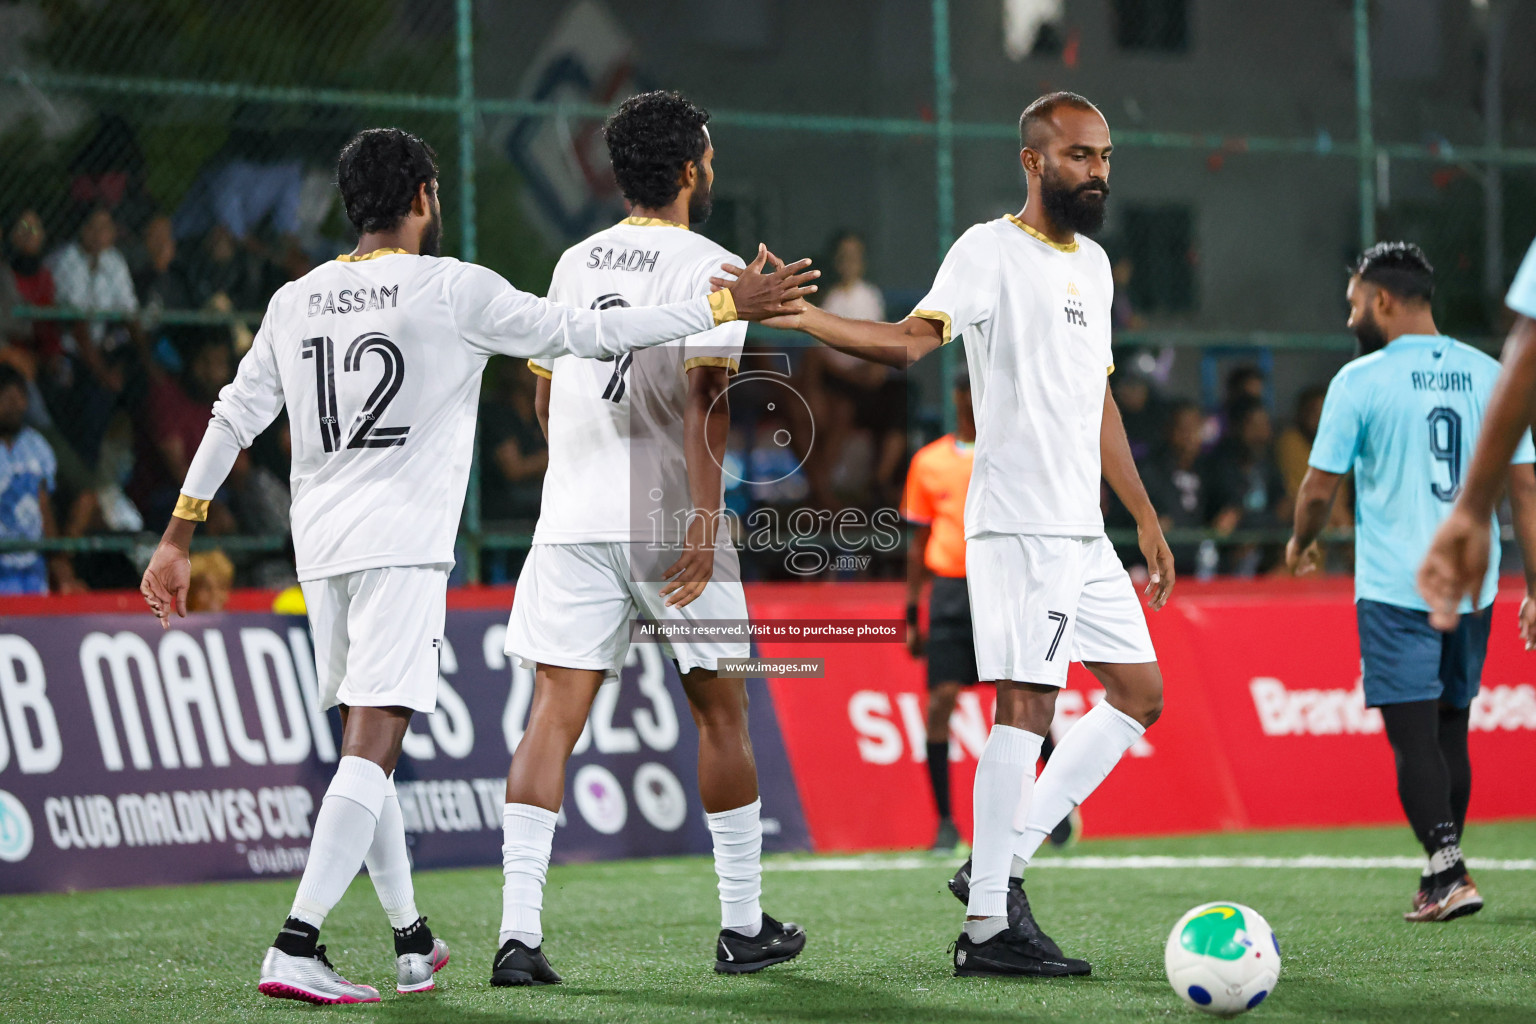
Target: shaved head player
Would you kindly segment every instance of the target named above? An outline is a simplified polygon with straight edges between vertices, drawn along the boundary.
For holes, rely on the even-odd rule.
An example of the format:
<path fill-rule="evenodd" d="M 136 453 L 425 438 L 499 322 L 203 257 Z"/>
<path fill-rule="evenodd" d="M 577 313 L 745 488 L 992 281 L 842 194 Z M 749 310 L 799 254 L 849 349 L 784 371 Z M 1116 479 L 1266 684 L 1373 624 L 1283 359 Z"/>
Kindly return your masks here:
<path fill-rule="evenodd" d="M 967 921 L 953 949 L 956 975 L 1060 975 L 1089 973 L 1088 963 L 1067 957 L 1035 924 L 1023 891 L 1022 870 L 1055 825 L 1090 794 L 1162 710 L 1162 681 L 1138 596 L 1105 533 L 1098 501 L 1101 474 L 1133 514 L 1151 575 L 1151 604 L 1161 608 L 1173 586 L 1173 560 L 1134 464 L 1106 375 L 1114 370 L 1110 344 L 1111 268 L 1102 248 L 1084 236 L 1101 228 L 1109 191 L 1110 131 L 1100 111 L 1080 95 L 1059 91 L 1031 103 L 1020 118 L 1021 163 L 1029 182 L 1023 211 L 972 227 L 951 247 L 927 296 L 903 322 L 892 324 L 844 319 L 805 304 L 800 312 L 767 323 L 808 332 L 833 348 L 902 368 L 963 334 L 978 435 L 965 511 L 966 565 L 979 677 L 997 687 L 996 722 L 979 761 L 974 788 L 974 865 L 962 866 L 950 886 L 968 905 Z M 1036 784 L 1035 765 L 1071 661 L 1082 661 L 1106 688 L 1107 697 L 1067 732 Z"/>

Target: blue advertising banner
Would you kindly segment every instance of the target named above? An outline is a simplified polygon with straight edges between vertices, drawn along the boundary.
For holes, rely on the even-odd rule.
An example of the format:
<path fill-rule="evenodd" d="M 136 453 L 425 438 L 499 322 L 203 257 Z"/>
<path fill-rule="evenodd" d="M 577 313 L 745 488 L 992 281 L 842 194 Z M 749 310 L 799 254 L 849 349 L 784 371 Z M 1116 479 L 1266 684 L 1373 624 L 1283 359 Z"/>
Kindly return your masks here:
<path fill-rule="evenodd" d="M 166 632 L 148 615 L 12 617 L 0 623 L 0 892 L 57 891 L 295 874 L 304 867 L 312 822 L 337 761 L 339 717 L 317 709 L 313 654 L 304 620 L 263 613 L 193 616 Z M 697 736 L 675 668 L 654 644 L 635 644 L 620 681 L 603 686 L 568 767 L 567 790 L 553 849 L 555 862 L 710 852 L 710 839 L 697 794 Z M 448 612 L 437 713 L 415 716 L 395 778 L 416 868 L 498 864 L 505 773 L 524 726 L 533 688 L 532 673 L 504 656 L 505 613 L 465 610 Z M 809 838 L 768 689 L 750 679 L 751 725 L 764 809 L 765 850 L 807 849 Z"/>

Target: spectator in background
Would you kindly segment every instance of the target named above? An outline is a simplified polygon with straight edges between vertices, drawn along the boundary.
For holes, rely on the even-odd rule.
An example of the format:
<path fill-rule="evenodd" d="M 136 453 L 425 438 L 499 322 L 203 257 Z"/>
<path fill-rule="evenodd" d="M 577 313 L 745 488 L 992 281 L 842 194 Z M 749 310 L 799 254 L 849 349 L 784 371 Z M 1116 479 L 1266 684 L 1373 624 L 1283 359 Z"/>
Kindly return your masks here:
<path fill-rule="evenodd" d="M 145 226 L 142 237 L 143 251 L 143 262 L 133 277 L 134 286 L 141 306 L 177 310 L 191 309 L 197 306 L 190 279 L 177 258 L 178 250 L 170 218 L 162 214 L 151 218 Z"/>
<path fill-rule="evenodd" d="M 1229 410 L 1241 403 L 1251 400 L 1264 401 L 1266 380 L 1261 370 L 1252 364 L 1245 364 L 1236 367 L 1228 373 L 1223 400 L 1224 410 Z"/>
<path fill-rule="evenodd" d="M 838 507 L 841 503 L 834 493 L 833 477 L 844 456 L 853 430 L 869 430 L 873 449 L 874 481 L 881 499 L 894 507 L 900 500 L 900 479 L 905 448 L 906 395 L 901 372 L 820 345 L 806 351 L 803 369 L 806 398 L 812 412 L 817 442 L 805 463 L 813 500 L 824 507 Z M 865 279 L 865 242 L 856 232 L 842 232 L 833 239 L 831 263 L 836 281 L 820 296 L 822 306 L 831 313 L 857 319 L 884 320 L 884 298 L 879 289 Z"/>
<path fill-rule="evenodd" d="M 1294 497 L 1307 470 L 1310 451 L 1316 436 L 1326 391 L 1324 386 L 1312 386 L 1301 391 L 1297 398 L 1294 423 L 1282 433 L 1276 443 L 1276 454 L 1285 483 L 1287 494 Z"/>
<path fill-rule="evenodd" d="M 1111 309 L 1112 328 L 1116 331 L 1138 331 L 1144 329 L 1146 325 L 1145 318 L 1134 309 L 1130 295 L 1130 285 L 1134 277 L 1134 263 L 1128 257 L 1122 257 L 1114 261 L 1112 268 L 1114 291 Z"/>
<path fill-rule="evenodd" d="M 1276 456 L 1284 482 L 1287 499 L 1293 508 L 1301 483 L 1307 472 L 1310 453 L 1317 432 L 1326 391 L 1326 386 L 1312 386 L 1303 390 L 1297 397 L 1294 422 L 1281 434 L 1276 443 Z M 1353 524 L 1353 502 L 1350 489 L 1351 479 L 1347 476 L 1341 485 L 1339 496 L 1333 503 L 1327 527 L 1331 529 L 1347 529 Z"/>
<path fill-rule="evenodd" d="M 1181 400 L 1173 404 L 1167 417 L 1163 440 L 1151 458 L 1140 464 L 1141 476 L 1152 504 L 1158 511 L 1164 530 L 1205 528 L 1210 520 L 1211 503 L 1202 454 L 1204 418 L 1197 404 L 1191 401 Z M 1195 575 L 1199 570 L 1199 543 L 1170 543 L 1177 573 Z M 1135 520 L 1116 499 L 1112 526 L 1135 529 Z M 1127 545 L 1125 554 L 1133 562 L 1144 565 L 1145 561 L 1136 545 Z"/>
<path fill-rule="evenodd" d="M 130 336 L 127 326 L 99 321 L 75 322 L 64 342 L 69 364 L 53 383 L 57 390 L 44 393 L 61 431 L 88 467 L 96 466 L 102 443 L 131 368 Z M 58 305 L 88 311 L 137 311 L 138 304 L 127 262 L 116 246 L 117 227 L 108 209 L 98 206 L 84 219 L 77 238 L 50 259 Z"/>
<path fill-rule="evenodd" d="M 548 466 L 547 443 L 535 412 L 534 377 L 516 367 L 512 360 L 499 360 L 493 377 L 495 386 L 480 408 L 480 417 L 483 459 L 482 519 L 507 522 L 520 521 L 530 526 L 538 517 L 542 491 L 542 478 Z"/>
<path fill-rule="evenodd" d="M 117 246 L 117 227 L 110 211 L 103 205 L 91 210 L 82 223 L 77 239 L 64 247 L 52 257 L 50 267 L 56 287 L 56 299 L 60 305 L 92 311 L 116 310 L 130 312 L 138 310 L 138 302 L 127 261 Z M 99 340 L 105 329 L 93 324 L 90 335 Z"/>
<path fill-rule="evenodd" d="M 1119 407 L 1132 454 L 1138 462 L 1153 453 L 1162 443 L 1168 413 L 1166 404 L 1154 390 L 1147 378 L 1133 371 L 1122 371 L 1111 376 L 1111 386 L 1116 402 Z"/>
<path fill-rule="evenodd" d="M 261 258 L 237 245 L 237 238 L 223 224 L 217 224 L 209 231 L 203 241 L 202 250 L 194 264 L 191 279 L 193 297 L 198 307 L 218 311 L 252 311 L 264 309 L 274 284 Z"/>
<path fill-rule="evenodd" d="M 40 433 L 25 424 L 28 401 L 26 379 L 11 365 L 0 364 L 0 538 L 34 540 L 58 536 L 51 496 L 55 486 L 56 464 L 52 450 Z M 49 571 L 53 571 L 55 589 L 60 593 L 80 590 L 67 556 L 60 554 L 45 560 L 38 551 L 0 552 L 0 594 L 43 594 L 49 592 Z"/>
<path fill-rule="evenodd" d="M 188 612 L 214 613 L 223 611 L 229 600 L 234 578 L 234 568 L 232 562 L 221 550 L 198 551 L 190 557 L 190 581 L 186 599 Z"/>
<path fill-rule="evenodd" d="M 141 306 L 152 313 L 167 310 L 183 311 L 198 308 L 191 280 L 178 256 L 178 249 L 170 218 L 162 214 L 150 218 L 143 231 L 141 259 L 134 273 L 134 284 Z M 184 354 L 195 348 L 211 331 L 207 328 L 185 325 L 166 325 L 152 322 L 143 329 L 153 333 L 148 340 L 155 364 L 174 373 L 182 370 Z"/>
<path fill-rule="evenodd" d="M 153 207 L 145 190 L 146 160 L 133 128 L 125 117 L 117 113 L 103 112 L 98 115 L 95 127 L 71 159 L 69 169 L 68 196 L 78 211 L 97 207 L 107 209 L 116 220 L 136 230 L 147 218 Z"/>
<path fill-rule="evenodd" d="M 7 238 L 6 260 L 21 302 L 35 307 L 53 307 L 56 291 L 53 275 L 42 259 L 47 237 L 41 217 L 33 210 L 23 210 L 11 226 Z M 63 352 L 58 324 L 50 321 L 38 321 L 31 324 L 15 324 L 8 340 L 25 350 L 34 361 L 36 370 L 48 371 Z"/>
<path fill-rule="evenodd" d="M 147 522 L 168 517 L 176 503 L 180 487 L 210 419 L 219 390 L 232 379 L 232 357 L 228 346 L 221 341 L 207 341 L 193 352 L 180 379 L 163 374 L 151 384 L 144 418 L 140 420 L 130 495 Z M 221 501 L 210 509 L 207 525 L 216 533 L 234 532 L 234 521 Z"/>
<path fill-rule="evenodd" d="M 275 122 L 281 112 L 267 104 L 247 104 L 238 109 L 231 120 L 232 127 L 223 149 L 199 178 L 175 217 L 177 237 L 184 238 L 200 235 L 219 225 L 240 243 L 254 242 L 260 224 L 267 222 L 275 235 L 290 239 L 297 234 L 304 169 L 294 132 Z"/>
<path fill-rule="evenodd" d="M 491 385 L 480 406 L 481 482 L 481 517 L 487 528 L 531 531 L 540 511 L 543 476 L 548 466 L 548 446 L 535 411 L 535 377 L 510 359 L 498 359 L 492 364 L 487 383 Z M 486 552 L 485 560 L 488 582 L 497 583 L 515 580 L 523 559 L 519 551 L 497 550 Z"/>
<path fill-rule="evenodd" d="M 1289 520 L 1290 508 L 1280 471 L 1272 450 L 1273 431 L 1269 413 L 1259 399 L 1247 397 L 1234 403 L 1228 410 L 1228 431 L 1210 457 L 1207 479 L 1215 512 L 1210 525 L 1219 533 L 1226 536 L 1239 529 L 1261 529 L 1281 526 Z M 1252 575 L 1276 564 L 1281 551 L 1277 545 L 1258 546 L 1245 544 L 1229 547 L 1223 561 L 1224 571 L 1241 575 Z"/>

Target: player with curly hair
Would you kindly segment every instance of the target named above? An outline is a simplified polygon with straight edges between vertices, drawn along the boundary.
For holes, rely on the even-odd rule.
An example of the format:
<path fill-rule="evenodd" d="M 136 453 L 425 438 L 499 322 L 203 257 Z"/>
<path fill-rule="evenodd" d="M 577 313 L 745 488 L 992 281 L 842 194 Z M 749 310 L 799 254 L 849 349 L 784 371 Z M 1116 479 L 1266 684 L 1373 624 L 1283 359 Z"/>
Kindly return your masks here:
<path fill-rule="evenodd" d="M 415 906 L 402 817 L 391 779 L 412 714 L 435 711 L 448 577 L 468 478 L 482 371 L 491 355 L 626 357 L 639 348 L 708 331 L 741 318 L 763 318 L 811 289 L 808 274 L 757 273 L 739 276 L 729 293 L 685 297 L 653 308 L 571 309 L 520 291 L 489 269 L 437 256 L 442 234 L 436 162 L 432 149 L 415 135 L 393 128 L 364 130 L 341 150 L 336 181 L 359 239 L 356 249 L 277 290 L 234 382 L 223 389 L 182 488 L 182 495 L 140 587 L 161 622 L 186 613 L 190 539 L 241 451 L 287 407 L 292 435 L 292 536 L 315 648 L 320 709 L 339 706 L 343 725 L 340 762 L 315 819 L 307 863 L 287 919 L 262 962 L 259 990 L 266 995 L 318 1003 L 377 1002 L 378 991 L 340 976 L 316 940 L 326 918 L 364 862 L 394 929 L 398 993 L 425 992 L 449 956 Z"/>
<path fill-rule="evenodd" d="M 566 766 L 601 685 L 621 672 L 628 656 L 632 624 L 639 616 L 661 624 L 701 620 L 746 622 L 747 610 L 736 551 L 720 524 L 725 446 L 730 424 L 726 386 L 743 350 L 744 326 L 727 325 L 609 363 L 573 356 L 529 361 L 539 378 L 536 405 L 550 447 L 541 513 L 518 585 L 505 650 L 536 672 L 527 725 L 509 770 L 504 811 L 503 917 L 491 983 L 502 986 L 559 983 L 543 951 L 543 888 L 565 786 Z M 603 128 L 617 181 L 633 215 L 568 249 L 554 271 L 550 296 L 583 307 L 651 306 L 710 294 L 713 270 L 734 257 L 691 229 L 709 216 L 713 172 L 707 113 L 674 92 L 649 92 L 629 98 Z M 749 641 L 675 640 L 663 648 L 674 659 L 699 732 L 699 791 L 714 849 L 722 913 L 714 966 L 721 973 L 748 973 L 791 959 L 805 946 L 805 931 L 765 914 L 760 904 L 762 825 L 744 678 L 720 678 L 721 659 L 749 657 Z"/>

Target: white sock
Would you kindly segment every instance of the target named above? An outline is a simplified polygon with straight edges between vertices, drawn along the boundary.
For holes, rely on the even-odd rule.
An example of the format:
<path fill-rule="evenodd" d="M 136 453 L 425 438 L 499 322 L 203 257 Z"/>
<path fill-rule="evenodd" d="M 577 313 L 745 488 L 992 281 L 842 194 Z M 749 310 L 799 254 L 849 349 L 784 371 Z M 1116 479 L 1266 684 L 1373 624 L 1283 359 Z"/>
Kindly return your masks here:
<path fill-rule="evenodd" d="M 711 833 L 721 906 L 721 928 L 735 931 L 747 937 L 753 937 L 761 931 L 762 913 L 760 902 L 762 831 L 760 816 L 761 799 L 748 805 L 723 812 L 707 814 L 706 819 Z"/>
<path fill-rule="evenodd" d="M 515 938 L 529 948 L 538 948 L 542 942 L 542 894 L 550 859 L 557 813 L 534 805 L 509 803 L 504 805 L 504 844 L 502 848 L 504 877 L 502 922 L 498 941 L 502 944 Z"/>
<path fill-rule="evenodd" d="M 1053 829 L 1092 793 L 1145 730 L 1139 722 L 1114 707 L 1106 699 L 1082 716 L 1056 747 L 1041 774 L 1035 789 L 1035 798 L 1025 828 L 1014 843 L 1015 867 L 1019 875 Z"/>
<path fill-rule="evenodd" d="M 387 778 L 379 765 L 364 758 L 349 755 L 342 757 L 316 817 L 308 859 L 290 914 L 318 929 L 358 872 L 373 841 L 387 787 Z"/>
<path fill-rule="evenodd" d="M 964 930 L 968 938 L 973 942 L 980 943 L 988 941 L 1007 928 L 1008 924 L 1006 916 L 987 917 L 982 920 L 967 920 L 964 924 Z"/>
<path fill-rule="evenodd" d="M 1043 736 L 1012 727 L 994 724 L 978 763 L 973 790 L 974 813 L 972 867 L 968 913 L 972 917 L 1006 917 L 1008 872 L 1014 840 L 1028 815 L 1033 787 L 1035 766 L 1043 740 Z"/>
<path fill-rule="evenodd" d="M 387 780 L 387 786 L 372 844 L 365 858 L 365 863 L 380 902 L 390 921 L 392 928 L 401 929 L 414 924 L 419 916 L 415 903 L 410 861 L 406 841 L 403 819 L 391 774 Z"/>

